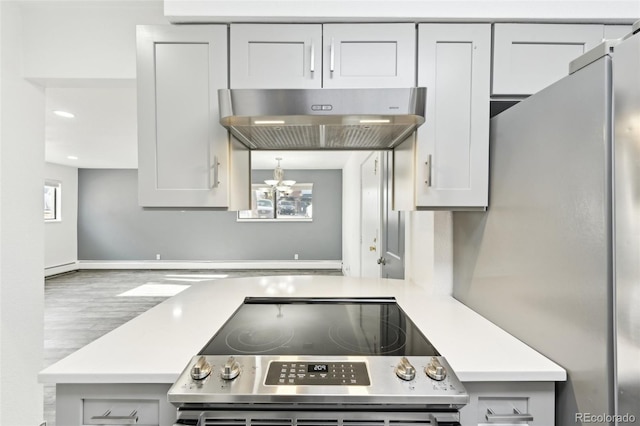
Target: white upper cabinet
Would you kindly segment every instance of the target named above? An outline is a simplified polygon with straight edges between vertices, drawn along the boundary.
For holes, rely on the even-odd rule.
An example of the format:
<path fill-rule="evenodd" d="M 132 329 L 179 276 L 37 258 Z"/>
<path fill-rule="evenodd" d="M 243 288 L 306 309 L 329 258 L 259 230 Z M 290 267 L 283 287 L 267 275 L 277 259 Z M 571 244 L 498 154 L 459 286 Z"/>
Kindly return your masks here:
<path fill-rule="evenodd" d="M 426 122 L 418 129 L 415 159 L 415 201 L 418 208 L 452 209 L 483 208 L 488 205 L 489 129 L 489 102 L 491 55 L 491 24 L 420 24 L 418 28 L 418 86 L 427 86 Z"/>
<path fill-rule="evenodd" d="M 204 25 L 200 26 L 139 26 L 137 32 L 138 136 L 139 154 L 138 158 L 139 202 L 141 206 L 156 207 L 229 207 L 228 173 L 229 141 L 227 131 L 217 123 L 218 115 L 217 89 L 227 88 L 227 28 L 221 25 Z"/>
<path fill-rule="evenodd" d="M 232 24 L 230 31 L 230 59 L 231 67 L 230 88 L 320 88 L 322 84 L 322 24 Z"/>
<path fill-rule="evenodd" d="M 604 25 L 604 39 L 615 39 L 624 37 L 632 31 L 632 25 Z"/>
<path fill-rule="evenodd" d="M 230 88 L 391 88 L 415 86 L 415 24 L 231 24 Z"/>
<path fill-rule="evenodd" d="M 567 75 L 570 62 L 601 42 L 604 35 L 604 25 L 564 24 L 494 24 L 494 49 L 492 91 L 492 95 L 527 95 L 535 93 Z"/>
<path fill-rule="evenodd" d="M 415 24 L 324 24 L 323 29 L 323 88 L 398 88 L 415 86 L 415 65 L 416 61 L 415 40 Z"/>

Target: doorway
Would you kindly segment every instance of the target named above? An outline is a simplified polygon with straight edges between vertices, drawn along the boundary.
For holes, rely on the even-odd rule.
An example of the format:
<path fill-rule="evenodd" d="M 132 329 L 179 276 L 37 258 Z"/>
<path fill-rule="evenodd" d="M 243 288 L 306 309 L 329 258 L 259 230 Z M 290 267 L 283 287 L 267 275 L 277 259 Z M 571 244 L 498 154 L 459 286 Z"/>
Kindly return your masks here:
<path fill-rule="evenodd" d="M 360 265 L 360 277 L 404 279 L 405 231 L 405 221 L 403 212 L 393 210 L 393 152 L 377 151 L 372 153 L 362 162 L 360 170 L 361 192 L 361 203 Z"/>
<path fill-rule="evenodd" d="M 381 197 L 382 207 L 380 249 L 381 256 L 378 261 L 381 263 L 381 278 L 405 279 L 405 213 L 401 211 L 397 211 L 393 210 L 393 152 L 389 151 L 381 152 L 381 161 L 380 165 L 382 186 Z"/>
<path fill-rule="evenodd" d="M 381 153 L 376 151 L 370 154 L 361 165 L 360 170 L 361 194 L 361 211 L 360 258 L 360 277 L 379 278 L 381 273 L 380 263 L 378 263 L 380 250 L 381 204 L 382 187 L 380 167 L 380 161 Z"/>

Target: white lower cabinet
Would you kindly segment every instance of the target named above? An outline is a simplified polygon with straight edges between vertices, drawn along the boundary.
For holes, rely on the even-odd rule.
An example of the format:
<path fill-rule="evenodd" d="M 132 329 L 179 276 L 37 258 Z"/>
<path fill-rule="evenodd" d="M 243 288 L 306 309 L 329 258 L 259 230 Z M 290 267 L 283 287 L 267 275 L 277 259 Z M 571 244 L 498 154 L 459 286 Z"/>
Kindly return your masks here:
<path fill-rule="evenodd" d="M 463 383 L 470 396 L 470 403 L 461 410 L 461 426 L 510 426 L 514 425 L 543 426 L 550 426 L 555 424 L 555 382 L 468 382 Z"/>
<path fill-rule="evenodd" d="M 171 384 L 57 384 L 56 389 L 56 425 L 81 426 L 109 424 L 116 425 L 135 424 L 139 426 L 172 426 L 176 420 L 176 408 L 167 401 L 167 393 Z M 461 426 L 507 426 L 514 425 L 545 426 L 554 425 L 555 411 L 555 382 L 466 382 L 464 384 L 470 396 L 470 402 L 461 410 L 460 417 Z"/>
<path fill-rule="evenodd" d="M 176 408 L 167 401 L 167 394 L 170 384 L 57 384 L 56 389 L 56 424 L 61 426 L 118 425 L 125 425 L 134 424 L 140 426 L 172 426 L 176 419 Z"/>

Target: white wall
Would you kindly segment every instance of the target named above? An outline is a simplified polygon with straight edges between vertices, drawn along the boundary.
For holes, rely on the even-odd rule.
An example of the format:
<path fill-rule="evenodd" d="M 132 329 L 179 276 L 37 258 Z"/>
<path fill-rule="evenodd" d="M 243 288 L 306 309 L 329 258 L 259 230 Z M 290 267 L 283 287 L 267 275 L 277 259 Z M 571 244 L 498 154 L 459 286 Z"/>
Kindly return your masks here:
<path fill-rule="evenodd" d="M 24 80 L 22 75 L 21 50 L 23 31 L 23 18 L 17 3 L 0 2 L 0 89 L 0 217 L 0 424 L 9 426 L 36 425 L 42 421 L 43 405 L 42 386 L 37 383 L 37 372 L 43 364 L 44 240 L 43 201 L 44 158 L 44 90 Z"/>
<path fill-rule="evenodd" d="M 405 279 L 412 281 L 418 285 L 425 288 L 429 288 L 433 285 L 434 273 L 433 262 L 427 260 L 432 260 L 434 256 L 433 232 L 434 228 L 434 213 L 427 211 L 420 211 L 418 212 L 408 212 L 405 217 L 405 243 L 406 249 L 405 262 Z"/>
<path fill-rule="evenodd" d="M 46 163 L 44 178 L 61 182 L 61 221 L 45 222 L 45 268 L 52 268 L 70 264 L 74 264 L 77 260 L 77 226 L 78 222 L 77 218 L 78 210 L 78 169 L 74 167 L 69 167 L 50 163 Z"/>
<path fill-rule="evenodd" d="M 44 89 L 24 79 L 28 78 L 51 86 L 96 87 L 113 85 L 114 80 L 135 78 L 135 24 L 164 24 L 161 2 L 0 2 L 0 291 L 0 424 L 9 426 L 33 426 L 41 423 L 43 418 L 42 386 L 37 383 L 37 374 L 43 363 L 43 321 L 45 249 L 45 226 L 42 215 L 42 192 L 44 179 L 45 97 Z M 68 244 L 71 237 L 65 235 L 67 257 L 72 250 Z"/>
<path fill-rule="evenodd" d="M 56 79 L 136 79 L 136 24 L 168 24 L 162 13 L 162 1 L 94 2 L 63 2 L 51 1 L 25 5 L 24 69 L 26 78 L 45 80 L 49 86 L 56 86 Z"/>
<path fill-rule="evenodd" d="M 409 280 L 435 294 L 451 295 L 453 287 L 453 263 L 452 218 L 451 212 L 414 211 L 407 213 L 406 218 L 405 238 L 406 244 L 406 262 L 405 279 Z"/>

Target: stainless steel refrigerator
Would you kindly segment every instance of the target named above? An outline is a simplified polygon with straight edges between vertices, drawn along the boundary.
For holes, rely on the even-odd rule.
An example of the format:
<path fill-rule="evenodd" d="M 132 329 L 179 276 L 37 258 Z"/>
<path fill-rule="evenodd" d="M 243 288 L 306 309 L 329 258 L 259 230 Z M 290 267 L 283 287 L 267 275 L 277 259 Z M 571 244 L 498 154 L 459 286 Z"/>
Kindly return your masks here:
<path fill-rule="evenodd" d="M 613 51 L 494 117 L 491 122 L 489 209 L 485 212 L 457 212 L 453 214 L 454 240 L 454 297 L 469 306 L 566 369 L 569 381 L 556 385 L 556 425 L 601 425 L 626 424 L 633 418 L 640 425 L 640 34 L 635 34 L 614 47 Z"/>

